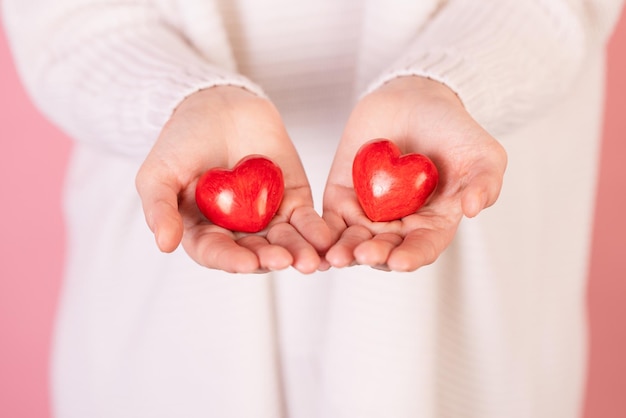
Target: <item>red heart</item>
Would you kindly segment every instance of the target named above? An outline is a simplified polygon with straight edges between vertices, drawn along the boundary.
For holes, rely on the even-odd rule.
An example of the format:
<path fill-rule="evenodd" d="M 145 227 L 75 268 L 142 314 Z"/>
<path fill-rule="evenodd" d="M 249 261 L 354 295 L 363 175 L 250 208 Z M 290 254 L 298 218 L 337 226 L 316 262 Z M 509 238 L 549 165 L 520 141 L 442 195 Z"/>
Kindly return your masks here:
<path fill-rule="evenodd" d="M 361 147 L 355 157 L 353 164 L 353 182 L 358 201 L 368 218 L 375 222 L 396 220 L 414 213 L 424 205 L 437 186 L 439 177 L 437 169 L 433 162 L 427 157 L 421 154 L 414 153 L 402 155 L 396 144 L 386 139 L 377 139 L 368 142 Z"/>
<path fill-rule="evenodd" d="M 284 185 L 282 172 L 279 166 L 267 158 L 257 155 L 250 155 L 239 161 L 231 170 L 220 168 L 214 168 L 209 170 L 202 175 L 197 183 L 195 196 L 197 205 L 201 212 L 213 223 L 229 230 L 254 233 L 264 229 L 275 215 L 281 203 L 284 191 Z"/>

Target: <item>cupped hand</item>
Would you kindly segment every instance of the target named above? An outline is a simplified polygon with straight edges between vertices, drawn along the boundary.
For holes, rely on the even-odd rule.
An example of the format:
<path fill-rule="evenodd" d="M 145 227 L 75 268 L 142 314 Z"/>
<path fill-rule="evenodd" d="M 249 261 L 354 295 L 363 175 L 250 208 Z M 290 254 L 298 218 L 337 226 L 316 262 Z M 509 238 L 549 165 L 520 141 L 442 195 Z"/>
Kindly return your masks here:
<path fill-rule="evenodd" d="M 393 271 L 412 271 L 435 261 L 451 242 L 463 216 L 474 217 L 483 209 L 493 204 L 499 195 L 507 162 L 506 152 L 500 144 L 471 118 L 454 92 L 441 83 L 419 76 L 408 76 L 394 79 L 361 99 L 351 114 L 338 147 L 331 169 L 324 194 L 324 218 L 330 228 L 335 244 L 326 252 L 326 259 L 331 266 L 338 267 L 360 264 Z M 439 184 L 429 202 L 415 213 L 398 220 L 387 222 L 373 222 L 368 219 L 357 201 L 352 182 L 352 160 L 362 144 L 375 138 L 387 138 L 396 143 L 404 153 L 415 152 L 427 155 L 438 167 L 440 178 Z"/>
<path fill-rule="evenodd" d="M 300 160 L 275 107 L 267 100 L 235 86 L 218 86 L 194 93 L 182 102 L 163 129 L 137 174 L 136 186 L 141 199 L 146 220 L 155 237 L 158 247 L 165 252 L 172 252 L 181 243 L 191 258 L 201 265 L 230 272 L 248 273 L 283 269 L 291 266 L 304 273 L 311 273 L 320 267 L 322 253 L 330 246 L 330 232 L 325 223 L 314 210 L 310 188 Z M 212 224 L 199 211 L 195 202 L 195 187 L 200 175 L 210 168 L 217 167 L 231 168 L 242 158 L 251 154 L 261 154 L 271 159 L 282 168 L 285 184 L 284 197 L 278 212 L 266 229 L 255 235 L 233 232 Z"/>

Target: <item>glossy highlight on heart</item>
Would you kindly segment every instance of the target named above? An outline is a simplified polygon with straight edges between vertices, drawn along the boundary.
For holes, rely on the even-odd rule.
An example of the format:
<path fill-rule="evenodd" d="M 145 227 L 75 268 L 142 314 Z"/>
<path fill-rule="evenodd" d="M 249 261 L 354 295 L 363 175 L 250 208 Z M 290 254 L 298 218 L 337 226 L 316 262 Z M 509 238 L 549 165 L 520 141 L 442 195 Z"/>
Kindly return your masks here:
<path fill-rule="evenodd" d="M 385 222 L 399 219 L 414 213 L 425 204 L 437 186 L 439 178 L 438 170 L 432 161 L 424 155 L 416 153 L 411 153 L 403 155 L 397 145 L 388 139 L 375 139 L 364 144 L 358 151 L 353 162 L 353 185 L 360 205 L 369 219 L 376 222 Z"/>
<path fill-rule="evenodd" d="M 223 168 L 211 168 L 201 176 L 197 184 L 195 196 L 197 205 L 204 216 L 213 223 L 227 229 L 234 231 L 253 233 L 263 230 L 275 215 L 282 201 L 284 190 L 284 183 L 282 171 L 279 166 L 266 157 L 258 155 L 250 155 L 239 161 L 231 170 Z"/>

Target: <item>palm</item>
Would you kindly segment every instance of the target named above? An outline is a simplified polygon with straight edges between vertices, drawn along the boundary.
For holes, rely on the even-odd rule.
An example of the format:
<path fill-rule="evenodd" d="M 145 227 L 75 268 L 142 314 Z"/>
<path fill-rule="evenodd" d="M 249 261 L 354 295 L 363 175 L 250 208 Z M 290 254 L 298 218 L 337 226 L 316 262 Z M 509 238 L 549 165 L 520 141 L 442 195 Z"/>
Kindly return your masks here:
<path fill-rule="evenodd" d="M 443 86 L 415 77 L 409 77 L 393 82 L 367 97 L 355 108 L 342 137 L 328 181 L 324 199 L 324 217 L 338 241 L 327 253 L 326 258 L 331 265 L 339 267 L 355 263 L 401 271 L 414 270 L 435 260 L 451 241 L 463 216 L 475 216 L 480 210 L 494 202 L 499 192 L 506 163 L 506 156 L 501 146 L 469 117 L 456 98 Z M 358 148 L 366 141 L 380 137 L 392 138 L 405 152 L 420 152 L 432 158 L 440 172 L 440 183 L 430 202 L 416 213 L 393 222 L 371 222 L 359 206 L 352 186 L 351 163 Z"/>
<path fill-rule="evenodd" d="M 341 208 L 327 207 L 324 217 L 329 224 L 342 234 L 338 241 L 327 254 L 327 258 L 332 266 L 341 267 L 354 263 L 400 271 L 409 271 L 434 261 L 438 254 L 452 239 L 462 217 L 462 213 L 455 197 L 437 196 L 432 202 L 417 213 L 392 222 L 371 222 L 360 208 L 353 191 L 347 187 L 336 185 L 329 185 L 326 192 L 328 197 L 338 202 L 343 202 Z"/>
<path fill-rule="evenodd" d="M 305 187 L 286 187 L 282 203 L 277 214 L 266 229 L 256 234 L 252 234 L 230 231 L 209 222 L 198 210 L 194 197 L 195 184 L 192 184 L 183 194 L 178 207 L 183 220 L 184 231 L 182 243 L 188 254 L 195 260 L 205 266 L 231 272 L 261 272 L 269 270 L 281 270 L 292 265 L 301 272 L 308 273 L 315 271 L 319 266 L 320 260 L 317 249 L 306 240 L 303 235 L 323 247 L 328 239 L 322 231 L 315 229 L 323 227 L 322 221 L 317 216 L 309 204 L 309 192 Z M 317 234 L 317 238 L 311 237 Z"/>
<path fill-rule="evenodd" d="M 239 89 L 225 87 L 198 94 L 183 103 L 165 127 L 137 176 L 137 187 L 143 203 L 148 224 L 154 232 L 159 246 L 163 251 L 173 251 L 182 240 L 183 246 L 192 259 L 204 266 L 231 272 L 254 272 L 283 269 L 291 265 L 307 274 L 318 268 L 321 260 L 318 254 L 328 248 L 330 237 L 326 225 L 314 211 L 309 186 L 298 156 L 285 131 L 277 113 L 269 103 Z M 231 167 L 248 154 L 262 154 L 276 162 L 283 169 L 285 184 L 284 198 L 276 216 L 265 230 L 257 234 L 246 234 L 232 232 L 211 223 L 202 216 L 195 203 L 195 187 L 199 177 L 205 170 L 214 167 Z"/>

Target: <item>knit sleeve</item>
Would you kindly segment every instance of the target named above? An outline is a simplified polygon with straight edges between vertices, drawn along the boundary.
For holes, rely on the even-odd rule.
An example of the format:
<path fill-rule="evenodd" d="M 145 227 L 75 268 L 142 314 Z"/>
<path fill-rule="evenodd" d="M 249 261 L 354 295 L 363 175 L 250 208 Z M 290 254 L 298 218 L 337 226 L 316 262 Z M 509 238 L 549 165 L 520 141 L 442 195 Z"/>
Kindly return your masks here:
<path fill-rule="evenodd" d="M 442 4 L 411 42 L 402 56 L 369 85 L 368 92 L 396 77 L 410 75 L 425 76 L 443 83 L 456 92 L 470 114 L 493 135 L 499 135 L 517 127 L 538 113 L 571 87 L 587 55 L 602 46 L 619 14 L 622 1 L 502 0 L 448 0 Z"/>
<path fill-rule="evenodd" d="M 263 95 L 262 90 L 248 79 L 209 60 L 195 48 L 178 29 L 165 19 L 161 10 L 148 0 L 3 0 L 3 18 L 17 67 L 27 91 L 43 113 L 72 137 L 118 152 L 129 154 L 146 154 L 162 127 L 178 104 L 188 95 L 198 90 L 219 85 L 233 85 L 245 88 L 259 95 Z"/>

